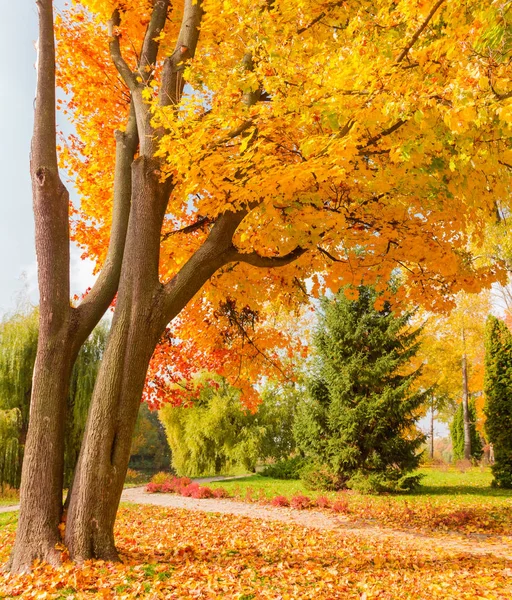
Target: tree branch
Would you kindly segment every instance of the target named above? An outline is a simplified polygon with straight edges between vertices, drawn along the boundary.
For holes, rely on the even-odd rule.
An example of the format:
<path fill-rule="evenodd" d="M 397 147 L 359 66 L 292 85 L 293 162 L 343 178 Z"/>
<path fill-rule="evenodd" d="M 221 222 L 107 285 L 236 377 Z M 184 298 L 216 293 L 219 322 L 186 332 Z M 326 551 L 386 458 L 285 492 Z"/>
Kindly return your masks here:
<path fill-rule="evenodd" d="M 446 0 L 439 0 L 433 7 L 422 24 L 412 37 L 410 41 L 398 57 L 395 64 L 399 64 L 407 55 L 409 51 L 413 46 L 416 42 L 435 14 L 439 8 Z"/>
<path fill-rule="evenodd" d="M 112 222 L 110 239 L 106 259 L 98 278 L 90 291 L 76 310 L 76 316 L 78 321 L 79 337 L 85 339 L 111 303 L 117 291 L 123 258 L 131 204 L 132 180 L 131 168 L 138 144 L 138 135 L 134 105 L 132 101 L 125 133 L 116 130 L 116 153 L 114 179 L 114 192 Z"/>
<path fill-rule="evenodd" d="M 323 18 L 327 16 L 328 12 L 323 11 L 307 25 L 301 28 L 297 32 L 297 34 L 300 35 L 312 27 L 323 19 Z M 336 2 L 330 7 L 329 6 L 329 11 L 342 5 L 346 2 L 343 0 L 342 1 Z"/>
<path fill-rule="evenodd" d="M 168 232 L 161 237 L 161 242 L 166 240 L 173 235 L 182 234 L 182 233 L 187 234 L 199 230 L 213 222 L 210 217 L 200 217 L 196 222 L 177 230 L 175 230 Z"/>
<path fill-rule="evenodd" d="M 228 255 L 230 262 L 244 262 L 253 266 L 264 268 L 272 268 L 285 266 L 293 262 L 308 251 L 307 249 L 297 246 L 294 250 L 283 256 L 270 257 L 262 256 L 256 252 L 246 253 L 239 252 L 233 245 Z"/>
<path fill-rule="evenodd" d="M 194 57 L 199 37 L 199 29 L 203 13 L 201 0 L 185 0 L 183 18 L 175 49 L 172 55 L 165 59 L 162 76 L 162 83 L 159 102 L 161 106 L 175 105 L 180 101 L 185 83 L 182 74 L 185 67 L 185 61 Z"/>
<path fill-rule="evenodd" d="M 158 54 L 160 43 L 156 39 L 164 28 L 170 3 L 169 0 L 156 0 L 153 9 L 150 21 L 146 30 L 145 36 L 141 53 L 138 70 L 142 79 L 146 84 L 150 80 L 154 69 Z"/>
<path fill-rule="evenodd" d="M 406 120 L 399 119 L 395 124 L 384 130 L 378 134 L 370 138 L 364 146 L 362 145 L 358 146 L 358 149 L 362 149 L 366 148 L 375 144 L 382 138 L 386 136 L 390 135 L 404 125 L 408 121 Z"/>
<path fill-rule="evenodd" d="M 345 259 L 341 259 L 337 258 L 334 256 L 329 252 L 320 246 L 318 244 L 317 248 L 321 253 L 332 261 L 335 262 L 349 262 Z"/>
<path fill-rule="evenodd" d="M 111 18 L 108 22 L 109 48 L 112 60 L 118 72 L 125 83 L 132 93 L 135 93 L 139 87 L 135 76 L 124 59 L 121 52 L 119 40 L 119 34 L 115 33 L 115 28 L 119 26 L 121 21 L 120 12 L 116 7 Z"/>
<path fill-rule="evenodd" d="M 69 195 L 59 176 L 56 135 L 55 49 L 52 0 L 37 0 L 39 19 L 39 31 L 37 65 L 37 77 L 34 122 L 30 163 L 35 223 L 35 234 L 40 300 L 41 316 L 49 327 L 59 328 L 69 316 L 69 295 L 70 291 L 69 274 Z"/>

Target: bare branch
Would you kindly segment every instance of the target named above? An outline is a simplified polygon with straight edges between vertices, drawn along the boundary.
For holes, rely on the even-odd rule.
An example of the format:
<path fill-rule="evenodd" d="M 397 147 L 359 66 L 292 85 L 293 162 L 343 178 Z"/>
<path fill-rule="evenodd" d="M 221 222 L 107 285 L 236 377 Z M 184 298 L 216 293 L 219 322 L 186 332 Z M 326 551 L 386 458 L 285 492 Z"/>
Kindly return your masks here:
<path fill-rule="evenodd" d="M 306 249 L 299 246 L 284 256 L 269 257 L 263 256 L 255 252 L 247 253 L 243 253 L 239 251 L 233 246 L 228 255 L 229 257 L 229 262 L 243 262 L 261 268 L 270 268 L 286 266 L 299 258 L 308 251 Z"/>
<path fill-rule="evenodd" d="M 137 91 L 138 85 L 135 76 L 124 59 L 121 52 L 119 40 L 119 34 L 116 33 L 115 28 L 120 25 L 121 18 L 119 9 L 116 8 L 113 13 L 111 18 L 108 22 L 108 32 L 110 40 L 109 47 L 112 60 L 121 77 L 132 93 Z"/>
<path fill-rule="evenodd" d="M 180 101 L 185 83 L 182 74 L 185 67 L 185 61 L 194 57 L 199 37 L 199 29 L 203 13 L 201 0 L 185 0 L 183 18 L 175 49 L 172 55 L 165 59 L 162 76 L 162 85 L 160 95 L 160 103 L 163 106 L 174 105 Z"/>
<path fill-rule="evenodd" d="M 436 12 L 445 1 L 446 0 L 439 0 L 433 7 L 422 24 L 412 37 L 410 41 L 400 54 L 396 60 L 396 64 L 399 64 L 407 55 L 409 51 L 413 46 L 416 42 L 431 20 Z"/>
<path fill-rule="evenodd" d="M 143 81 L 147 83 L 151 78 L 156 62 L 160 44 L 157 38 L 164 28 L 170 3 L 169 0 L 156 0 L 153 9 L 150 21 L 146 31 L 140 58 L 139 65 L 139 73 Z"/>

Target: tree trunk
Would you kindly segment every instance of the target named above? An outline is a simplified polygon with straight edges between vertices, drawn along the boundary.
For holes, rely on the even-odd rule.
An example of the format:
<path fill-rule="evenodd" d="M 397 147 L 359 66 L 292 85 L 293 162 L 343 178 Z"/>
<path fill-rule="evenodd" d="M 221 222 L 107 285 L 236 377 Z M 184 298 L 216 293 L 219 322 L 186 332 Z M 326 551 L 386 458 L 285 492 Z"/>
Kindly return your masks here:
<path fill-rule="evenodd" d="M 466 354 L 464 352 L 462 359 L 463 396 L 462 400 L 463 406 L 463 418 L 464 440 L 464 460 L 471 460 L 471 429 L 469 409 L 469 394 L 468 385 L 467 362 Z"/>
<path fill-rule="evenodd" d="M 55 545 L 60 541 L 59 525 L 62 511 L 62 496 L 65 416 L 69 382 L 74 358 L 71 354 L 62 352 L 67 342 L 66 335 L 61 335 L 52 340 L 42 331 L 40 335 L 34 374 L 29 426 L 24 455 L 20 496 L 21 507 L 16 539 L 9 566 L 13 572 L 23 572 L 29 570 L 33 561 L 37 559 L 48 562 L 56 567 L 60 562 L 60 552 L 55 549 Z"/>
<path fill-rule="evenodd" d="M 141 156 L 134 162 L 132 167 L 133 199 L 115 314 L 106 350 L 100 368 L 94 391 L 70 500 L 66 528 L 66 543 L 73 559 L 80 561 L 92 558 L 116 561 L 117 557 L 113 536 L 113 527 L 129 460 L 132 434 L 135 426 L 148 364 L 159 337 L 166 324 L 161 315 L 163 288 L 158 279 L 160 232 L 172 184 L 168 181 L 162 184 L 159 180 L 158 161 Z"/>

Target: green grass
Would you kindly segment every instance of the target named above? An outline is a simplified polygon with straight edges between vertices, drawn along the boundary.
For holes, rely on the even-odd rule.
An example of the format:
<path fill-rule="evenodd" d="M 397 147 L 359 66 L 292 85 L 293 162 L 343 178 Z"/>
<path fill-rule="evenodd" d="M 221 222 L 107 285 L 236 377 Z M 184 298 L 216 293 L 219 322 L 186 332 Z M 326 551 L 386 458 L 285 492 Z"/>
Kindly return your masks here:
<path fill-rule="evenodd" d="M 419 472 L 424 475 L 421 487 L 413 493 L 395 494 L 384 494 L 376 496 L 363 495 L 353 492 L 325 493 L 307 490 L 301 482 L 296 480 L 279 480 L 255 475 L 231 481 L 212 482 L 209 486 L 226 488 L 233 497 L 245 500 L 257 500 L 282 495 L 289 498 L 298 492 L 314 499 L 321 495 L 347 503 L 344 511 L 356 520 L 375 521 L 393 527 L 403 527 L 445 529 L 454 529 L 467 533 L 512 534 L 512 490 L 502 490 L 491 487 L 492 476 L 490 470 L 476 467 L 462 472 L 455 468 L 445 469 L 423 468 Z"/>
<path fill-rule="evenodd" d="M 417 471 L 423 475 L 421 488 L 412 493 L 393 495 L 397 500 L 404 499 L 420 498 L 426 496 L 468 496 L 470 500 L 472 496 L 480 496 L 488 498 L 512 498 L 512 490 L 504 490 L 491 487 L 492 475 L 489 468 L 474 467 L 463 472 L 455 468 L 440 469 L 430 468 L 423 468 Z M 258 495 L 260 489 L 269 498 L 278 495 L 290 496 L 296 493 L 315 494 L 307 489 L 300 480 L 283 480 L 270 478 L 257 474 L 234 480 L 212 482 L 207 485 L 212 488 L 223 487 L 236 496 L 245 496 L 248 490 Z"/>
<path fill-rule="evenodd" d="M 0 513 L 0 528 L 9 527 L 13 528 L 17 525 L 18 513 L 17 511 L 11 511 L 13 512 Z"/>

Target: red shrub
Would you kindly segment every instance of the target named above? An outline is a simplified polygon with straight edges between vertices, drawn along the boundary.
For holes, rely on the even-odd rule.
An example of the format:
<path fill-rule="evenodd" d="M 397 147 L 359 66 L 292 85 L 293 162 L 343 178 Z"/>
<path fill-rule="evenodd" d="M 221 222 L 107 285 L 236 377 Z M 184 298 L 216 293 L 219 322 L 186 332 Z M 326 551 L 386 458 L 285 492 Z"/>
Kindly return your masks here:
<path fill-rule="evenodd" d="M 185 486 L 180 487 L 179 494 L 186 497 L 192 497 L 196 490 L 200 487 L 199 484 L 193 482 Z"/>
<path fill-rule="evenodd" d="M 339 513 L 347 513 L 348 511 L 348 501 L 344 498 L 339 498 L 333 502 L 331 508 L 334 512 Z"/>
<path fill-rule="evenodd" d="M 275 496 L 275 497 L 271 499 L 270 503 L 272 506 L 281 507 L 286 507 L 290 505 L 289 499 L 284 496 L 280 495 L 281 496 Z"/>
<path fill-rule="evenodd" d="M 291 507 L 300 510 L 309 508 L 311 506 L 312 502 L 310 498 L 299 493 L 291 497 L 290 503 Z"/>
<path fill-rule="evenodd" d="M 198 499 L 213 498 L 214 496 L 213 490 L 211 488 L 204 486 L 199 486 L 193 490 L 191 494 L 191 497 Z"/>
<path fill-rule="evenodd" d="M 181 493 L 181 489 L 186 487 L 192 483 L 190 479 L 186 477 L 173 477 L 170 481 L 171 492 L 176 493 Z"/>
<path fill-rule="evenodd" d="M 215 488 L 213 491 L 213 496 L 216 498 L 229 498 L 230 496 L 229 492 L 224 488 Z"/>
<path fill-rule="evenodd" d="M 161 489 L 160 490 L 161 492 L 168 493 L 174 493 L 174 491 L 175 491 L 171 480 L 167 480 L 162 484 L 160 484 Z"/>
<path fill-rule="evenodd" d="M 147 484 L 146 488 L 146 492 L 151 493 L 161 492 L 162 490 L 162 484 L 151 482 Z"/>
<path fill-rule="evenodd" d="M 319 496 L 315 501 L 315 505 L 319 508 L 330 508 L 331 504 L 330 500 L 327 497 L 323 496 Z"/>

